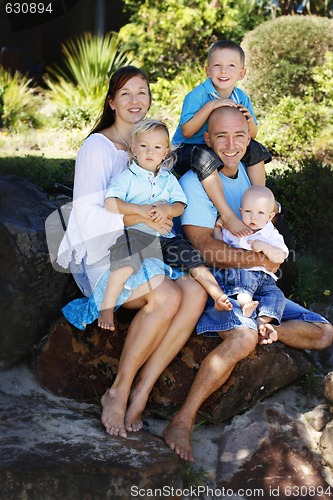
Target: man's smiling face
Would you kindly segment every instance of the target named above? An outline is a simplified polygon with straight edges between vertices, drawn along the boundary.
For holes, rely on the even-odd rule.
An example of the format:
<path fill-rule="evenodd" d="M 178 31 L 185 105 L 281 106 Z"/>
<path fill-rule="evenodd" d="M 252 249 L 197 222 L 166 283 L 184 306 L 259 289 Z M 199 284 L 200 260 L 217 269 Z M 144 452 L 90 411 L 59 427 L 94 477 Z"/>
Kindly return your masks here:
<path fill-rule="evenodd" d="M 245 117 L 237 108 L 229 107 L 221 107 L 213 112 L 209 119 L 208 126 L 208 132 L 205 132 L 205 139 L 208 146 L 211 147 L 220 158 L 226 168 L 236 168 L 244 155 L 251 138 L 249 132 L 248 124 Z"/>

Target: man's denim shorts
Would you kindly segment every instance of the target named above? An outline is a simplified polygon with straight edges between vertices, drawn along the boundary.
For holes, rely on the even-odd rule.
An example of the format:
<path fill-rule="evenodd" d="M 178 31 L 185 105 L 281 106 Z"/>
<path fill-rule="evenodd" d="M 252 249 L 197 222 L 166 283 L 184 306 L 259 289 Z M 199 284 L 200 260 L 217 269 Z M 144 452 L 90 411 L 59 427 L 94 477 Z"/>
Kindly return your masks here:
<path fill-rule="evenodd" d="M 197 334 L 205 334 L 208 336 L 218 336 L 217 332 L 230 330 L 232 329 L 246 327 L 257 331 L 257 324 L 254 315 L 249 318 L 245 318 L 242 314 L 238 301 L 231 297 L 228 297 L 234 308 L 230 311 L 217 311 L 214 307 L 214 301 L 209 297 L 204 311 L 199 319 L 196 328 Z M 299 320 L 314 323 L 329 323 L 324 317 L 317 313 L 310 311 L 286 298 L 285 308 L 282 317 L 282 321 L 293 320 Z M 215 276 L 222 289 L 224 289 L 224 280 L 219 274 Z"/>

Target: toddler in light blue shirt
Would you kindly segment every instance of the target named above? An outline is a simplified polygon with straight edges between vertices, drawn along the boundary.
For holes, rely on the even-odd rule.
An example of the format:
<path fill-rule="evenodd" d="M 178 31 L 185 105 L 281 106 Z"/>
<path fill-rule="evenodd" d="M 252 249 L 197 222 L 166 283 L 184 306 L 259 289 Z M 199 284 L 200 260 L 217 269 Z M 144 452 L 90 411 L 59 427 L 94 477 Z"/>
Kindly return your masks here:
<path fill-rule="evenodd" d="M 128 169 L 115 178 L 106 194 L 105 208 L 112 212 L 135 216 L 134 224 L 126 227 L 124 232 L 110 249 L 110 274 L 98 318 L 98 325 L 103 329 L 114 330 L 114 310 L 117 299 L 129 277 L 138 270 L 143 259 L 163 259 L 166 264 L 191 274 L 205 289 L 214 300 L 216 310 L 230 310 L 232 305 L 205 264 L 201 254 L 179 235 L 167 234 L 160 234 L 160 224 L 182 214 L 187 202 L 185 195 L 176 178 L 166 167 L 172 158 L 169 135 L 166 125 L 158 120 L 147 119 L 138 123 L 133 129 L 131 137 L 131 151 L 134 160 Z"/>

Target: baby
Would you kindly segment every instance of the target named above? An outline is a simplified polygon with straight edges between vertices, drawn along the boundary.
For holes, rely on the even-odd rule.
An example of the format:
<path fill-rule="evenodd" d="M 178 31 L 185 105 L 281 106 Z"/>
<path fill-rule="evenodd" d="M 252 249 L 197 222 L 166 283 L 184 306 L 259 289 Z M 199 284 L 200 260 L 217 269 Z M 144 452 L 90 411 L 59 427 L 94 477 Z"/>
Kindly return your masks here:
<path fill-rule="evenodd" d="M 224 228 L 221 219 L 217 219 L 214 230 L 214 237 L 227 243 L 234 247 L 247 249 L 256 252 L 262 252 L 273 262 L 280 264 L 287 258 L 289 251 L 282 236 L 271 222 L 275 215 L 274 209 L 275 205 L 275 199 L 273 193 L 265 186 L 251 186 L 245 192 L 242 199 L 241 213 L 243 222 L 252 229 L 253 234 L 241 237 L 234 236 L 231 232 Z M 280 324 L 281 319 L 285 304 L 285 299 L 283 294 L 276 284 L 277 276 L 263 268 L 253 268 L 249 269 L 226 269 L 226 293 L 230 296 L 236 295 L 244 316 L 249 317 L 257 310 L 258 333 L 265 335 L 268 328 L 271 340 L 277 340 L 277 333 L 271 323 Z"/>

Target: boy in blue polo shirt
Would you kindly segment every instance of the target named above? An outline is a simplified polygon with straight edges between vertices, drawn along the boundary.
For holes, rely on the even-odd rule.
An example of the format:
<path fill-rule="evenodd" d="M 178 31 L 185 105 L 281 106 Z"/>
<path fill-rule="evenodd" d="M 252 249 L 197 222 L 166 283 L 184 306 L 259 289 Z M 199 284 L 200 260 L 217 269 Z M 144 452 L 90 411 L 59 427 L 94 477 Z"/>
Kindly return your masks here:
<path fill-rule="evenodd" d="M 231 233 L 239 237 L 252 234 L 252 230 L 241 221 L 230 208 L 225 199 L 222 185 L 216 171 L 224 166 L 216 155 L 208 154 L 203 132 L 207 130 L 207 120 L 213 110 L 222 106 L 237 106 L 245 116 L 248 122 L 251 139 L 247 152 L 242 161 L 248 169 L 248 174 L 252 185 L 265 185 L 265 172 L 264 163 L 271 161 L 271 156 L 267 149 L 255 140 L 257 132 L 257 122 L 250 99 L 247 94 L 235 86 L 238 81 L 243 79 L 246 73 L 244 50 L 237 44 L 228 40 L 220 40 L 213 44 L 209 51 L 206 72 L 208 78 L 185 96 L 179 124 L 172 140 L 173 144 L 180 146 L 177 152 L 178 158 L 174 168 L 177 173 L 182 175 L 191 167 L 197 174 L 211 200 L 218 209 L 223 224 Z"/>
<path fill-rule="evenodd" d="M 182 214 L 188 201 L 176 177 L 164 167 L 171 163 L 169 133 L 164 123 L 153 119 L 145 119 L 136 124 L 131 135 L 131 149 L 133 160 L 128 169 L 113 179 L 106 194 L 105 207 L 108 211 L 140 216 L 143 222 L 125 228 L 124 232 L 110 249 L 110 273 L 98 317 L 98 325 L 102 328 L 114 331 L 113 317 L 118 298 L 124 287 L 126 280 L 139 268 L 143 259 L 147 259 L 146 266 L 151 265 L 150 259 L 163 258 L 165 264 L 191 274 L 204 288 L 214 301 L 217 311 L 233 309 L 231 303 L 218 284 L 214 276 L 206 266 L 202 255 L 179 235 L 169 233 L 162 236 L 156 224 Z M 181 276 L 176 272 L 175 279 Z"/>

